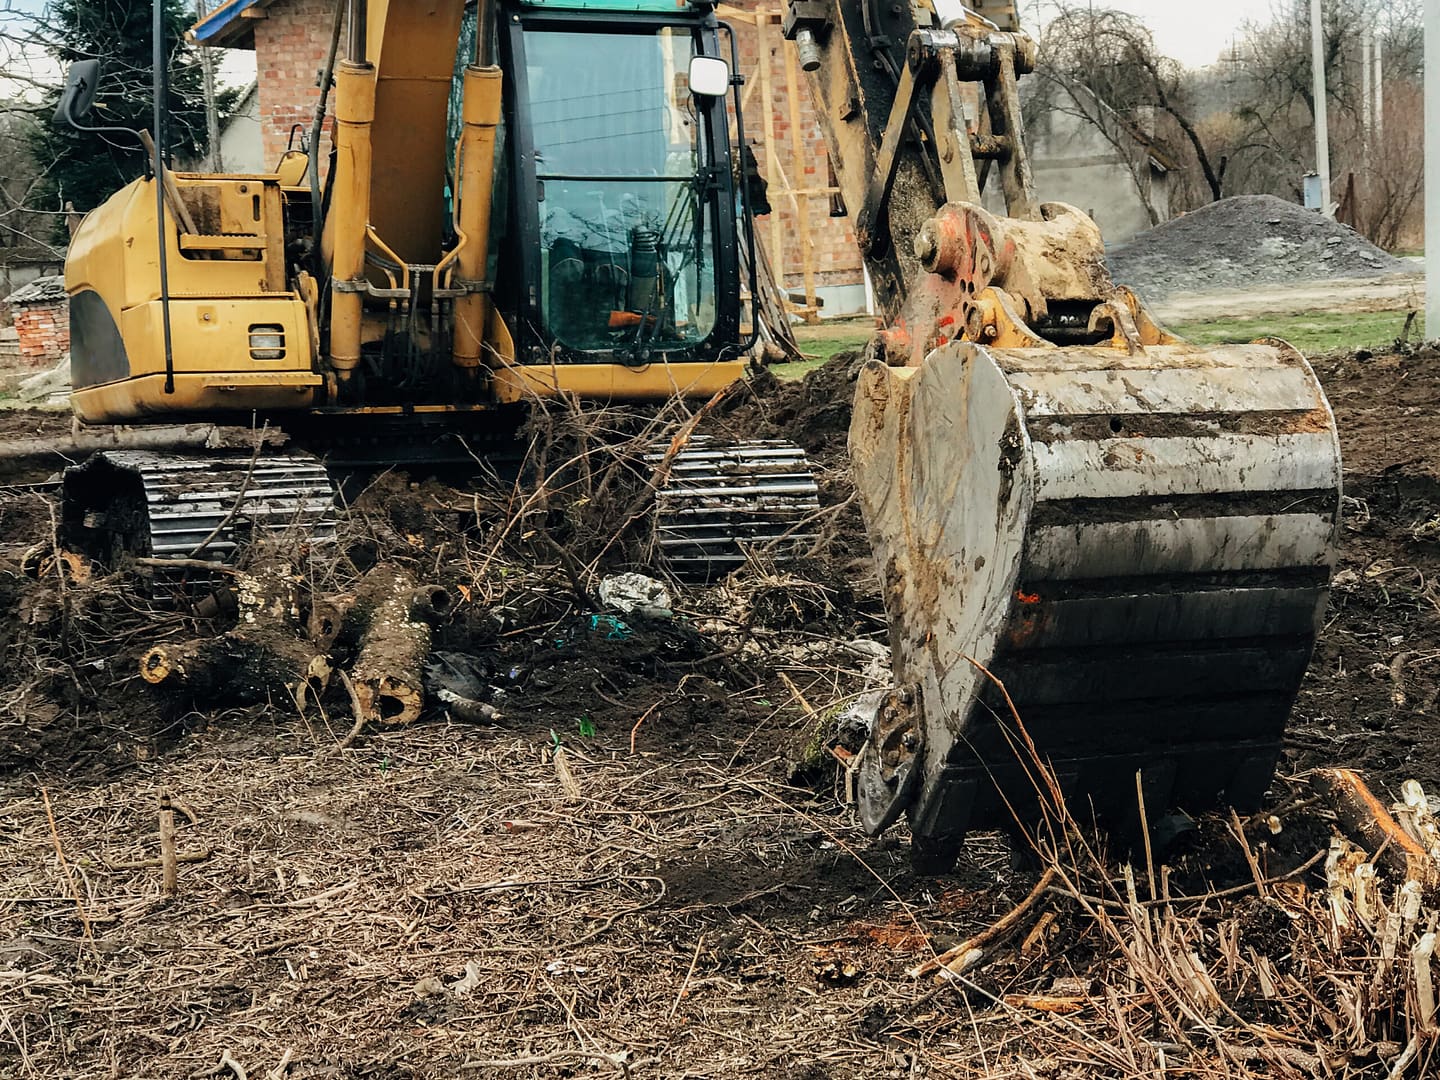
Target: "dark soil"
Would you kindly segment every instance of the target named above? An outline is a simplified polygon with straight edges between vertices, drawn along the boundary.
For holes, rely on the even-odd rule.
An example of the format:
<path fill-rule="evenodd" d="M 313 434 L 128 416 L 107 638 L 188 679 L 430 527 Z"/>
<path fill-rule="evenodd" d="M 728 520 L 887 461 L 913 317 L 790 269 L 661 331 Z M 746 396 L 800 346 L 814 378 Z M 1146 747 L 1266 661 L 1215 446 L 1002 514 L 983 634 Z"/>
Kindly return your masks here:
<path fill-rule="evenodd" d="M 1109 252 L 1106 259 L 1116 282 L 1133 286 L 1148 300 L 1157 301 L 1176 293 L 1244 287 L 1267 283 L 1376 278 L 1413 269 L 1410 265 L 1376 247 L 1352 229 L 1292 203 L 1266 194 L 1225 198 L 1148 231 Z"/>
<path fill-rule="evenodd" d="M 70 413 L 51 410 L 17 409 L 0 409 L 0 447 L 14 440 L 65 436 L 73 422 Z M 12 485 L 29 485 L 41 483 L 54 477 L 67 462 L 57 454 L 8 460 L 0 459 L 0 488 Z M 15 535 L 13 523 L 0 518 L 0 542 Z"/>
<path fill-rule="evenodd" d="M 1440 687 L 1440 471 L 1440 434 L 1433 421 L 1440 408 L 1440 356 L 1430 349 L 1406 354 L 1332 354 L 1313 361 L 1335 412 L 1344 457 L 1346 501 L 1340 553 L 1328 617 L 1290 726 L 1288 766 L 1295 770 L 1337 762 L 1361 768 L 1375 785 L 1394 793 L 1402 779 L 1415 778 L 1431 791 L 1440 786 L 1440 757 L 1432 749 Z"/>
<path fill-rule="evenodd" d="M 843 464 L 856 378 L 864 360 L 859 350 L 842 351 L 798 381 L 782 381 L 767 369 L 738 385 L 715 411 L 715 419 L 707 429 L 715 433 L 751 439 L 783 438 L 793 441 L 807 451 L 813 462 L 829 468 Z"/>

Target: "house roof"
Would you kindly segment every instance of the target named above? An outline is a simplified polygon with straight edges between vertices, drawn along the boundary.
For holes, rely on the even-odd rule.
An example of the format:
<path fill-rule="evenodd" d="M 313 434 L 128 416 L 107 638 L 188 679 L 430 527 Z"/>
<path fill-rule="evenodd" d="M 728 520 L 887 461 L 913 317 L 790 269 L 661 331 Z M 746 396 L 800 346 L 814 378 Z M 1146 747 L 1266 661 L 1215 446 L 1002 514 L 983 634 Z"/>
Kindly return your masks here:
<path fill-rule="evenodd" d="M 58 275 L 40 277 L 21 287 L 5 298 L 4 302 L 13 305 L 21 305 L 39 303 L 52 303 L 64 299 L 66 295 L 64 277 Z"/>
<path fill-rule="evenodd" d="M 194 24 L 187 33 L 187 38 L 198 44 L 236 48 L 254 48 L 253 23 L 255 19 L 265 17 L 265 10 L 274 0 L 226 0 Z"/>

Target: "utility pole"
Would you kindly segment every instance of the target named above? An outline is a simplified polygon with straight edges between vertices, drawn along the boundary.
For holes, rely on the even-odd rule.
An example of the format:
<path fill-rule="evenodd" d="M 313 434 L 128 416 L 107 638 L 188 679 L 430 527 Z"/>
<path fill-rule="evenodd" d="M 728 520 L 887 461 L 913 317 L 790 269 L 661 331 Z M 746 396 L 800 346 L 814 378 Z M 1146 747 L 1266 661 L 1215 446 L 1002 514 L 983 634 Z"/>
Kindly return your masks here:
<path fill-rule="evenodd" d="M 1427 292 L 1425 335 L 1427 339 L 1440 338 L 1440 0 L 1426 0 L 1425 9 L 1425 188 L 1426 194 L 1425 217 L 1425 249 Z"/>
<path fill-rule="evenodd" d="M 1383 59 L 1383 33 L 1374 36 L 1374 49 L 1373 56 L 1374 72 L 1373 76 L 1374 90 L 1374 139 L 1377 147 L 1383 146 L 1384 130 L 1384 105 L 1385 101 Z"/>
<path fill-rule="evenodd" d="M 1370 167 L 1374 137 L 1374 74 L 1373 55 L 1375 35 L 1372 27 L 1366 25 L 1361 34 L 1362 114 L 1362 142 L 1363 160 L 1367 169 Z"/>
<path fill-rule="evenodd" d="M 211 172 L 223 172 L 223 162 L 220 143 L 220 134 L 214 74 L 214 60 L 211 48 L 207 45 L 201 44 L 199 48 L 202 72 L 207 132 L 208 154 Z M 197 12 L 202 19 L 209 14 L 209 0 L 197 0 Z"/>
<path fill-rule="evenodd" d="M 1327 217 L 1333 216 L 1328 128 L 1328 112 L 1322 12 L 1322 0 L 1311 0 L 1312 58 L 1316 153 L 1316 171 L 1320 179 L 1321 195 L 1321 212 Z"/>

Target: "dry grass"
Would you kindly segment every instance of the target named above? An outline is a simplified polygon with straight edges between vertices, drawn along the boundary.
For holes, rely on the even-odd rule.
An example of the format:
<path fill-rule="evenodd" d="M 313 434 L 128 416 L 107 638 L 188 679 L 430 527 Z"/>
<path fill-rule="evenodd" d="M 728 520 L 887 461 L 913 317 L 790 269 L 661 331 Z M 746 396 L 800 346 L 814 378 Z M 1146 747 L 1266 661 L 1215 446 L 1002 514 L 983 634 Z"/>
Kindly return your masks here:
<path fill-rule="evenodd" d="M 731 734 L 677 762 L 665 749 L 632 757 L 616 744 L 567 749 L 579 797 L 566 794 L 547 745 L 531 736 L 437 724 L 376 737 L 362 750 L 333 753 L 298 728 L 266 729 L 216 728 L 166 758 L 112 782 L 52 790 L 56 832 L 77 886 L 78 907 L 57 857 L 41 796 L 28 782 L 8 783 L 0 823 L 5 831 L 0 1008 L 12 1068 L 37 1075 L 194 1075 L 228 1055 L 255 1076 L 289 1058 L 289 1076 L 452 1076 L 468 1061 L 540 1058 L 508 1067 L 510 1076 L 553 1076 L 622 1066 L 649 1075 L 722 1076 L 827 1061 L 837 1075 L 873 1075 L 895 1056 L 882 1042 L 855 1037 L 868 1009 L 914 992 L 903 971 L 920 939 L 898 955 L 871 928 L 906 927 L 924 885 L 911 880 L 894 849 L 868 855 L 883 880 L 896 879 L 911 898 L 902 904 L 826 834 L 857 840 L 829 802 L 783 786 L 774 761 L 735 762 Z M 156 808 L 162 790 L 195 816 L 178 835 L 180 890 L 173 902 L 161 894 Z M 866 970 L 863 982 L 843 989 L 818 983 L 812 969 L 825 952 L 842 952 Z"/>
<path fill-rule="evenodd" d="M 838 763 L 792 771 L 824 717 L 876 677 L 873 653 L 853 646 L 856 634 L 877 636 L 874 599 L 853 581 L 759 564 L 724 585 L 683 589 L 670 622 L 642 627 L 618 645 L 584 629 L 598 569 L 636 500 L 602 416 L 558 415 L 554 452 L 535 468 L 548 494 L 487 496 L 389 479 L 349 509 L 333 552 L 312 552 L 304 583 L 318 597 L 350 589 L 369 558 L 397 559 L 466 597 L 438 638 L 519 674 L 497 724 L 461 725 L 438 711 L 416 726 L 350 737 L 352 716 L 340 689 L 301 715 L 290 701 L 188 715 L 159 709 L 133 675 L 136 649 L 216 625 L 167 607 L 128 569 L 85 585 L 0 573 L 14 616 L 0 627 L 9 675 L 0 703 L 0 741 L 12 768 L 0 781 L 0 1075 L 23 1077 L 736 1077 L 1013 1077 L 1031 1080 L 1432 1076 L 1435 1028 L 1425 974 L 1439 919 L 1426 893 L 1329 838 L 1333 820 L 1299 787 L 1254 821 L 1208 817 L 1185 850 L 1127 864 L 1096 850 L 1058 809 L 1028 871 L 1012 871 L 1000 837 L 974 836 L 954 878 L 917 880 L 895 835 L 870 841 L 855 826 Z M 165 796 L 176 809 L 175 891 L 166 891 L 160 814 Z M 48 530 L 44 499 L 23 520 Z"/>

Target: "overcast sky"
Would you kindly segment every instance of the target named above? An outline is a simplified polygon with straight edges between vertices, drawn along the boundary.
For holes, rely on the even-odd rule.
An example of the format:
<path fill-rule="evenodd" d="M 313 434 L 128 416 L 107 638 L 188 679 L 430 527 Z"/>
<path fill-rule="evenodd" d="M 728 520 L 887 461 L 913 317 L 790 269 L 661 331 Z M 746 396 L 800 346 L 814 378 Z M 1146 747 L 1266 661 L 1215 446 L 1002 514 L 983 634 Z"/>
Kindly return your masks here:
<path fill-rule="evenodd" d="M 1161 52 L 1189 66 L 1200 67 L 1213 63 L 1226 51 L 1247 20 L 1265 20 L 1275 0 L 1097 0 L 1095 6 L 1117 8 L 1137 14 L 1151 26 Z M 54 66 L 44 57 L 0 50 L 0 93 L 20 92 L 22 87 L 3 78 L 7 70 L 40 78 L 55 77 Z M 222 67 L 222 81 L 236 83 L 253 79 L 253 54 L 231 54 Z M 0 7 L 10 11 L 33 12 L 43 8 L 43 0 L 0 0 Z M 1023 0 L 1026 25 L 1033 29 L 1037 24 L 1036 12 L 1048 6 L 1046 0 Z"/>
<path fill-rule="evenodd" d="M 1227 51 L 1247 20 L 1266 22 L 1271 6 L 1270 0 L 1108 0 L 1097 0 L 1095 7 L 1107 7 L 1131 12 L 1143 18 L 1152 28 L 1161 52 L 1192 68 L 1212 64 Z M 1033 8 L 1033 0 L 1026 0 L 1027 16 Z M 1033 25 L 1033 15 L 1025 21 Z"/>

